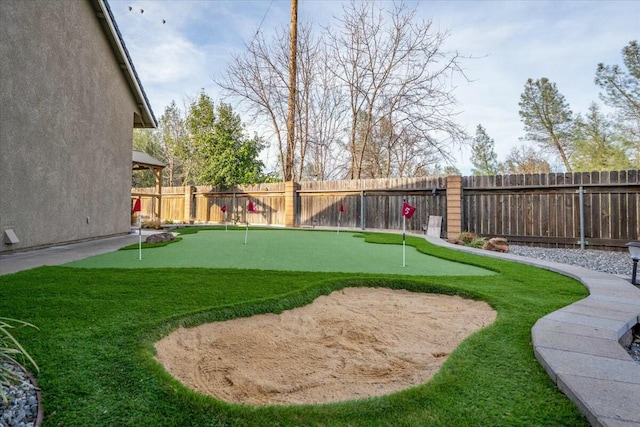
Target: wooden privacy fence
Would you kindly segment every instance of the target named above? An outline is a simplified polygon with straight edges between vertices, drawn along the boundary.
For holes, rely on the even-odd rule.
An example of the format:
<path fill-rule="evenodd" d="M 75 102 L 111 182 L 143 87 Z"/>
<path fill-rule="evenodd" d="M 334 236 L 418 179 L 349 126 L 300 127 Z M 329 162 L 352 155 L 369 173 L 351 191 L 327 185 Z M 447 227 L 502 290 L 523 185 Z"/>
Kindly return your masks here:
<path fill-rule="evenodd" d="M 640 235 L 640 170 L 606 172 L 572 173 L 463 177 L 462 182 L 463 228 L 483 236 L 505 236 L 510 242 L 561 247 L 622 247 L 631 240 L 638 240 Z"/>
<path fill-rule="evenodd" d="M 402 229 L 401 207 L 404 200 L 416 207 L 415 215 L 405 224 L 409 232 L 424 232 L 430 215 L 443 217 L 442 237 L 455 237 L 462 231 L 470 231 L 485 237 L 504 236 L 514 243 L 562 247 L 624 248 L 624 243 L 640 238 L 640 170 L 631 171 L 560 174 L 546 174 L 461 177 L 457 176 L 263 184 L 223 190 L 206 186 L 192 187 L 164 187 L 160 201 L 164 221 L 214 224 L 231 223 L 309 227 L 338 227 L 397 230 Z M 154 188 L 132 189 L 132 197 L 141 197 L 143 217 L 153 218 L 158 198 Z M 246 211 L 250 200 L 255 205 L 256 213 Z"/>
<path fill-rule="evenodd" d="M 383 229 L 398 230 L 403 228 L 401 212 L 403 200 L 417 208 L 414 216 L 405 223 L 408 231 L 421 231 L 427 225 L 429 215 L 445 216 L 446 212 L 445 192 L 446 178 L 442 177 L 429 177 L 431 178 L 377 179 L 316 182 L 301 182 L 297 191 L 296 217 L 300 226 L 337 226 L 339 218 L 341 226 L 352 228 L 369 229 Z M 340 211 L 341 204 L 344 211 Z"/>
<path fill-rule="evenodd" d="M 423 178 L 355 180 L 315 182 L 305 182 L 294 185 L 294 208 L 295 225 L 302 227 L 337 227 L 339 219 L 342 227 L 366 229 L 402 229 L 401 206 L 404 200 L 417 208 L 415 214 L 406 224 L 408 231 L 420 231 L 426 226 L 429 215 L 445 216 L 446 210 L 445 192 L 446 178 L 442 177 Z M 261 225 L 285 225 L 285 183 L 275 183 L 250 186 L 240 186 L 231 190 L 221 190 L 207 186 L 191 187 L 163 187 L 161 201 L 162 205 L 163 221 L 215 224 L 224 223 L 225 215 L 221 208 L 226 206 L 226 222 L 247 223 Z M 155 218 L 157 198 L 153 188 L 132 189 L 132 197 L 141 197 L 142 215 L 146 218 Z M 258 212 L 252 214 L 246 210 L 250 199 Z M 344 211 L 339 211 L 342 204 Z"/>

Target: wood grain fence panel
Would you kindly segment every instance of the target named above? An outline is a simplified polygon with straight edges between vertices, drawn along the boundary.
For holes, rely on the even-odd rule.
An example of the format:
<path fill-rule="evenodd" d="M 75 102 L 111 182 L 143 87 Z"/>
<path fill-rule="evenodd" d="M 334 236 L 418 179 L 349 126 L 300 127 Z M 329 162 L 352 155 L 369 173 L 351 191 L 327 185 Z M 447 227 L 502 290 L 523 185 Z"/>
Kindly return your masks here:
<path fill-rule="evenodd" d="M 610 223 L 611 233 L 610 237 L 613 239 L 617 239 L 621 238 L 620 228 L 621 230 L 620 215 L 616 214 L 620 212 L 620 193 L 616 192 L 612 192 L 610 195 Z"/>
<path fill-rule="evenodd" d="M 638 170 L 564 174 L 560 173 L 525 175 L 485 176 L 462 177 L 462 229 L 488 237 L 498 235 L 507 236 L 514 242 L 535 243 L 547 245 L 576 246 L 580 233 L 580 200 L 578 189 L 581 184 L 584 188 L 584 232 L 589 244 L 620 247 L 621 242 L 638 239 L 640 234 L 640 186 Z M 296 218 L 299 225 L 337 226 L 340 204 L 346 209 L 340 216 L 342 227 L 361 227 L 363 222 L 360 217 L 363 189 L 367 192 L 365 199 L 366 228 L 398 229 L 402 228 L 401 205 L 404 197 L 417 208 L 415 216 L 407 222 L 407 230 L 419 233 L 430 215 L 443 216 L 443 229 L 447 230 L 447 182 L 445 177 L 355 180 L 298 183 L 296 200 Z M 181 220 L 188 209 L 197 222 L 222 223 L 224 216 L 220 208 L 226 204 L 229 220 L 236 214 L 241 222 L 246 219 L 246 204 L 250 197 L 258 207 L 260 214 L 254 214 L 250 222 L 260 224 L 284 224 L 284 183 L 275 183 L 239 187 L 232 191 L 203 186 L 197 187 L 190 202 L 185 187 L 162 188 L 162 219 Z M 132 197 L 142 196 L 143 215 L 150 216 L 157 201 L 154 188 L 132 189 Z M 237 208 L 232 208 L 235 200 Z"/>
<path fill-rule="evenodd" d="M 550 232 L 550 225 L 549 204 L 550 194 L 543 194 L 538 197 L 540 197 L 540 235 L 547 237 L 551 235 Z"/>
<path fill-rule="evenodd" d="M 640 193 L 630 194 L 628 202 L 629 222 L 630 230 L 628 235 L 630 240 L 640 240 Z"/>
<path fill-rule="evenodd" d="M 593 225 L 593 221 L 591 215 L 589 215 L 591 208 L 592 190 L 590 186 L 591 182 L 591 174 L 587 172 L 582 174 L 582 182 L 585 186 L 583 195 L 584 201 L 583 209 L 584 215 L 584 234 L 587 241 L 593 236 L 592 232 Z"/>

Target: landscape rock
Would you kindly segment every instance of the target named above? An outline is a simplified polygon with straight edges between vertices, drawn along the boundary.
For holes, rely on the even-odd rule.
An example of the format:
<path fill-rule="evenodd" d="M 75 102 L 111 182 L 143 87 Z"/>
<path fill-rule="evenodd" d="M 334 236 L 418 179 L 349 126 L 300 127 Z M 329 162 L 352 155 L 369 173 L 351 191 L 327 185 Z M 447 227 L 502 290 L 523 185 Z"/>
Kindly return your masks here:
<path fill-rule="evenodd" d="M 173 234 L 168 232 L 164 232 L 166 233 L 161 233 L 149 235 L 146 239 L 145 242 L 150 243 L 155 243 L 172 241 L 175 238 Z"/>
<path fill-rule="evenodd" d="M 506 253 L 509 252 L 509 247 L 508 242 L 506 238 L 499 238 L 498 237 L 489 239 L 483 246 L 483 249 L 493 251 Z"/>

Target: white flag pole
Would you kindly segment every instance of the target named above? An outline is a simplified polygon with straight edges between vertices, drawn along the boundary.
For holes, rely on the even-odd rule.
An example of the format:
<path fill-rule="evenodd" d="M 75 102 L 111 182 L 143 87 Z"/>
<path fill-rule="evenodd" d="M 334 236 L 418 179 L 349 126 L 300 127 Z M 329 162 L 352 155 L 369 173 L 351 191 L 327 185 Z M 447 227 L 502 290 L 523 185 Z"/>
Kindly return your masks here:
<path fill-rule="evenodd" d="M 248 234 L 248 226 L 249 224 L 247 220 L 246 224 L 245 235 L 244 244 L 247 244 Z"/>
<path fill-rule="evenodd" d="M 225 228 L 225 233 L 227 230 L 227 212 L 225 208 L 224 216 Z"/>
<path fill-rule="evenodd" d="M 403 215 L 403 240 L 402 244 L 403 256 L 402 254 L 403 262 L 403 266 L 404 268 L 406 264 L 405 261 L 405 240 L 406 222 L 406 216 Z"/>
<path fill-rule="evenodd" d="M 339 211 L 338 224 L 337 234 L 339 234 L 341 221 L 341 211 Z"/>
<path fill-rule="evenodd" d="M 139 244 L 139 260 L 142 260 L 142 237 L 141 228 L 142 230 L 141 223 L 141 216 L 139 211 L 138 214 L 138 224 Z"/>

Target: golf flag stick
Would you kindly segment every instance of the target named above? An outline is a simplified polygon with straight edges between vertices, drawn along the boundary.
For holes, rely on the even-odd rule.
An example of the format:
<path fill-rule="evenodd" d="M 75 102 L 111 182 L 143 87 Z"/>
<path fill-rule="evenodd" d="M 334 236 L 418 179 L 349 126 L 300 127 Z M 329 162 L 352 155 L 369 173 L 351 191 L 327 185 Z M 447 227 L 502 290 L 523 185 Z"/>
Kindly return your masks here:
<path fill-rule="evenodd" d="M 142 260 L 142 237 L 141 228 L 142 230 L 141 223 L 141 216 L 142 215 L 138 214 L 138 224 L 139 244 L 139 260 Z"/>
<path fill-rule="evenodd" d="M 406 238 L 405 236 L 406 230 L 406 216 L 403 216 L 403 225 L 402 252 L 403 250 L 402 257 L 402 264 L 404 268 L 406 264 L 406 246 L 405 242 Z"/>
<path fill-rule="evenodd" d="M 337 234 L 339 234 L 341 222 L 341 215 L 343 211 L 344 213 L 344 207 L 341 203 L 339 207 L 338 225 Z"/>
<path fill-rule="evenodd" d="M 256 211 L 254 203 L 250 200 L 249 199 L 247 210 L 247 212 L 254 213 L 258 212 Z M 245 234 L 245 239 L 244 244 L 247 244 L 248 236 L 248 227 L 249 223 L 248 220 L 248 216 L 247 218 Z"/>
<path fill-rule="evenodd" d="M 142 245 L 141 222 L 141 200 L 139 196 L 135 201 L 134 203 L 133 210 L 134 213 L 137 213 L 138 219 L 138 223 L 139 245 L 139 260 L 143 259 L 142 258 L 142 250 L 141 243 Z"/>
<path fill-rule="evenodd" d="M 402 208 L 403 224 L 402 246 L 403 254 L 403 268 L 406 264 L 405 260 L 405 256 L 406 250 L 405 252 L 406 230 L 406 219 L 410 219 L 416 211 L 416 208 L 407 203 L 405 198 L 403 200 Z"/>
<path fill-rule="evenodd" d="M 226 205 L 223 205 L 221 208 L 222 213 L 223 211 L 225 227 L 225 231 L 227 231 L 227 210 Z"/>

